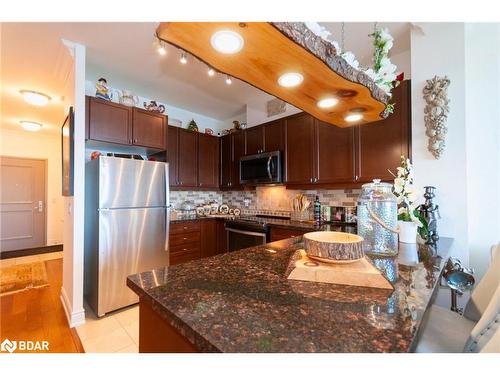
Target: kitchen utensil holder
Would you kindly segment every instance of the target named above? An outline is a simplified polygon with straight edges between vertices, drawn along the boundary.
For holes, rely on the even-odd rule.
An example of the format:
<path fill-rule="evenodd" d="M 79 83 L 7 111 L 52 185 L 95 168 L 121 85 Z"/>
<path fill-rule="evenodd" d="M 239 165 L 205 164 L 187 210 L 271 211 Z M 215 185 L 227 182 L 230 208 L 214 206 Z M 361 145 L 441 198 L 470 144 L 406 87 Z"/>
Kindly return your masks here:
<path fill-rule="evenodd" d="M 307 211 L 292 211 L 290 217 L 291 220 L 294 221 L 308 221 L 310 220 L 310 216 L 309 211 L 305 210 Z"/>

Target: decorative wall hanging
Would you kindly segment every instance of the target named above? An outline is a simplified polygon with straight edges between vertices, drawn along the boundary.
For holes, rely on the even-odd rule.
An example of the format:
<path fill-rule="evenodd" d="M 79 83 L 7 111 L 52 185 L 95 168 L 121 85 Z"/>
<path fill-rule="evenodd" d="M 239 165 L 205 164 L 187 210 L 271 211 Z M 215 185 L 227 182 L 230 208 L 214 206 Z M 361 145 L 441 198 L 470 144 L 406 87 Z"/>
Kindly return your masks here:
<path fill-rule="evenodd" d="M 429 138 L 428 145 L 428 149 L 436 159 L 439 159 L 445 150 L 445 138 L 447 131 L 447 120 L 449 109 L 448 88 L 450 84 L 450 81 L 447 76 L 443 77 L 436 76 L 432 79 L 427 81 L 427 83 L 423 90 L 423 96 L 426 103 L 424 110 L 424 118 L 426 129 L 426 134 Z"/>
<path fill-rule="evenodd" d="M 312 115 L 322 121 L 342 127 L 346 127 L 378 121 L 388 116 L 392 108 L 389 102 L 391 95 L 385 81 L 392 76 L 394 68 L 385 59 L 380 61 L 380 71 L 365 71 L 355 66 L 354 59 L 349 55 L 342 56 L 337 42 L 328 39 L 329 32 L 318 23 L 286 22 L 255 22 L 249 23 L 239 22 L 171 22 L 160 24 L 156 31 L 157 38 L 191 54 L 221 74 L 226 74 L 240 79 Z M 391 48 L 392 38 L 385 31 L 377 34 L 377 40 L 385 54 Z"/>
<path fill-rule="evenodd" d="M 266 103 L 267 107 L 267 117 L 271 117 L 285 112 L 286 110 L 286 104 L 287 103 L 280 99 L 275 98 L 271 100 Z"/>

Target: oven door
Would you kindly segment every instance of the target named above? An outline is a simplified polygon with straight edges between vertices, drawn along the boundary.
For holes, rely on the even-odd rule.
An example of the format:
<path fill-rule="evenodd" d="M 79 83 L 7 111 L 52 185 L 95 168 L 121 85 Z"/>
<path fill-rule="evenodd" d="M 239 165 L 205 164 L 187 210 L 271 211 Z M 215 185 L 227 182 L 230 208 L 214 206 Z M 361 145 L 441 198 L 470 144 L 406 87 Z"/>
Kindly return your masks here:
<path fill-rule="evenodd" d="M 250 247 L 258 246 L 262 245 L 266 243 L 266 233 L 249 231 L 240 229 L 230 228 L 226 227 L 227 237 L 227 251 L 233 251 Z"/>

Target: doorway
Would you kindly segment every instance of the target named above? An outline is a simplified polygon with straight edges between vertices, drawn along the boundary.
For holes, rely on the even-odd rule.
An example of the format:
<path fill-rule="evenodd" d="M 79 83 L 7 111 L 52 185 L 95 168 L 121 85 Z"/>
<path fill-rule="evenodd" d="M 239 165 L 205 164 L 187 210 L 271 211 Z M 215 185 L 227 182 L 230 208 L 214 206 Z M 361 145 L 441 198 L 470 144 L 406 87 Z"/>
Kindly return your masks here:
<path fill-rule="evenodd" d="M 0 156 L 0 253 L 30 248 L 42 247 L 46 245 L 46 188 L 47 160 Z"/>

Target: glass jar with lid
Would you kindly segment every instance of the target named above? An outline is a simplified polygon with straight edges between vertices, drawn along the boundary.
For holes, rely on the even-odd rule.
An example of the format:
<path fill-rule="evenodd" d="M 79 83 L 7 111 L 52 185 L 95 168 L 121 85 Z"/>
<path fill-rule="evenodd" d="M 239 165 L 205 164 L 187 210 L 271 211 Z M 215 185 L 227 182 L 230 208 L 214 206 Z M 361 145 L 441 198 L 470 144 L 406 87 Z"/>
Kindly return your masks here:
<path fill-rule="evenodd" d="M 381 256 L 395 256 L 398 252 L 397 209 L 397 199 L 393 192 L 393 185 L 389 183 L 383 183 L 377 179 L 372 182 L 362 185 L 362 190 L 357 202 L 357 222 L 358 234 L 364 238 L 363 245 L 363 249 L 366 254 L 371 254 Z"/>

